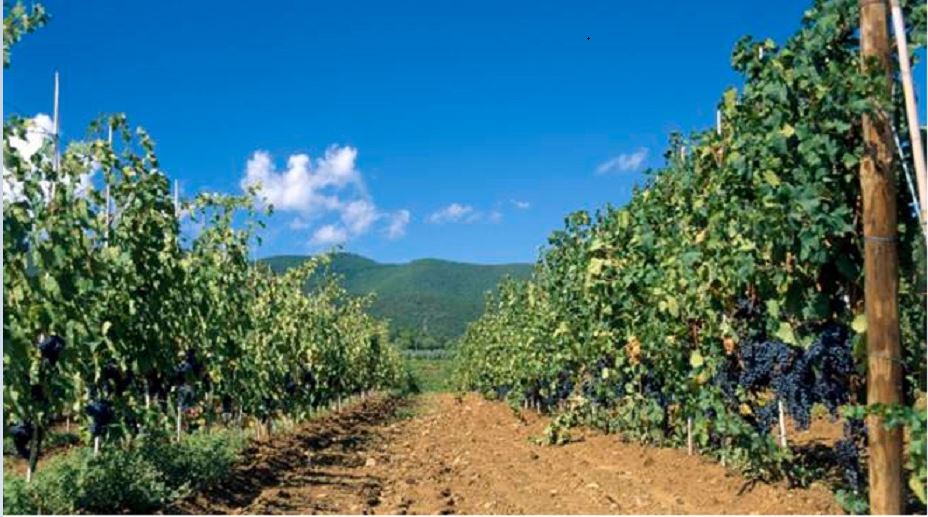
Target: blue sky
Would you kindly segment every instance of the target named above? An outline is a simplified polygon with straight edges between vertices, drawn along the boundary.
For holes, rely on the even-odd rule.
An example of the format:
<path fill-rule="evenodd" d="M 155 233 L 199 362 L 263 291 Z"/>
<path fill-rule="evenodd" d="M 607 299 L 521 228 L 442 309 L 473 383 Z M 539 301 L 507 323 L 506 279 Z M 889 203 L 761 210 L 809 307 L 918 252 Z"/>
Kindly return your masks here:
<path fill-rule="evenodd" d="M 321 2 L 124 2 L 45 0 L 52 22 L 14 48 L 12 68 L 4 73 L 4 111 L 30 115 L 51 110 L 53 71 L 61 71 L 62 130 L 66 137 L 80 138 L 90 120 L 105 112 L 123 112 L 154 135 L 163 169 L 181 181 L 184 196 L 203 191 L 241 192 L 242 181 L 262 181 L 278 208 L 258 255 L 314 252 L 342 240 L 346 249 L 388 262 L 430 257 L 486 263 L 530 261 L 570 211 L 626 202 L 644 167 L 659 165 L 669 132 L 711 126 L 722 89 L 740 82 L 730 67 L 731 47 L 742 34 L 782 41 L 796 30 L 809 1 L 617 2 L 613 1 Z"/>

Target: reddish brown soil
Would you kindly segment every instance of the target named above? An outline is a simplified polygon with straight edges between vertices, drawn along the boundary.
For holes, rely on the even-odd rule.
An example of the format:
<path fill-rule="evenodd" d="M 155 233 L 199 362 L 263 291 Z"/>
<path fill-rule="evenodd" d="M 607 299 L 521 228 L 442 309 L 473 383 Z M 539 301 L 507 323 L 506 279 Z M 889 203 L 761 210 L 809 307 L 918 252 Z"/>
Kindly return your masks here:
<path fill-rule="evenodd" d="M 548 420 L 533 414 L 515 415 L 507 406 L 469 395 L 460 400 L 446 393 L 407 401 L 392 399 L 368 400 L 350 410 L 315 421 L 289 434 L 254 444 L 230 481 L 220 488 L 185 501 L 173 511 L 191 513 L 311 514 L 315 513 L 440 514 L 681 514 L 800 514 L 841 513 L 828 488 L 816 485 L 808 489 L 792 489 L 760 483 L 753 485 L 709 459 L 687 455 L 684 450 L 651 448 L 621 442 L 613 435 L 576 431 L 577 441 L 564 446 L 533 445 L 531 437 L 540 435 Z M 831 441 L 835 426 L 820 422 L 797 441 Z"/>

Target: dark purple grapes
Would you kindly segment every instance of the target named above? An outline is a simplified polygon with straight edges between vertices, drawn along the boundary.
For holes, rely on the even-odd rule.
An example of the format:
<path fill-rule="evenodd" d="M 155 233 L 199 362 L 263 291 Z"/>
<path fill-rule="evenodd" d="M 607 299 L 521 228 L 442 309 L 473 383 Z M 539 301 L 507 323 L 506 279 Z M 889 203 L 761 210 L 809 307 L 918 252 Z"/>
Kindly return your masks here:
<path fill-rule="evenodd" d="M 30 450 L 29 446 L 34 430 L 33 425 L 29 422 L 21 422 L 10 427 L 10 433 L 18 455 L 23 458 L 29 458 L 30 454 Z"/>
<path fill-rule="evenodd" d="M 39 343 L 38 347 L 42 358 L 48 362 L 52 366 L 56 364 L 65 345 L 63 338 L 57 335 L 51 335 Z"/>
<path fill-rule="evenodd" d="M 188 384 L 184 384 L 177 389 L 177 401 L 182 410 L 190 409 L 195 403 L 196 394 L 194 388 Z"/>
<path fill-rule="evenodd" d="M 91 417 L 90 433 L 94 436 L 99 436 L 103 434 L 108 426 L 114 421 L 115 414 L 111 404 L 105 400 L 93 400 L 85 409 L 86 413 Z"/>

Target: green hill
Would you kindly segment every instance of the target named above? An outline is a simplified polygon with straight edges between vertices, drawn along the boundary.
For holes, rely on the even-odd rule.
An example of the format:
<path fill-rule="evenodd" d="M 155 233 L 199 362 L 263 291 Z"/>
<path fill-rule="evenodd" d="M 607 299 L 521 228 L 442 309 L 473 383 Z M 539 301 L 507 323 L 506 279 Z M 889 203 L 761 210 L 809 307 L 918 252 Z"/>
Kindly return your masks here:
<path fill-rule="evenodd" d="M 480 265 L 431 259 L 423 259 L 401 264 L 383 264 L 352 253 L 338 253 L 333 258 L 331 270 L 343 277 L 343 284 L 348 291 L 354 294 L 376 293 L 376 299 L 370 311 L 376 316 L 390 319 L 395 336 L 405 347 L 423 349 L 440 348 L 463 333 L 467 324 L 482 313 L 485 292 L 493 290 L 504 276 L 527 279 L 533 266 L 526 264 Z M 310 257 L 304 256 L 275 256 L 260 260 L 277 273 L 298 265 Z"/>

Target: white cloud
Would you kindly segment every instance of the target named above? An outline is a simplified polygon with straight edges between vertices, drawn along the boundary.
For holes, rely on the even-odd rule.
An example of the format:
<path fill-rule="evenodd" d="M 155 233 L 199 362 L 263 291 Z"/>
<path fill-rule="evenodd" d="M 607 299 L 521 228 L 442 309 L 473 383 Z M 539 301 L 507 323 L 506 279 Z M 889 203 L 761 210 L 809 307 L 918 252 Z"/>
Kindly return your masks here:
<path fill-rule="evenodd" d="M 525 210 L 530 208 L 531 206 L 530 202 L 525 201 L 515 200 L 511 200 L 511 203 L 517 208 L 521 210 Z"/>
<path fill-rule="evenodd" d="M 289 224 L 289 228 L 293 230 L 303 230 L 308 228 L 311 226 L 310 223 L 304 220 L 299 217 L 295 217 Z"/>
<path fill-rule="evenodd" d="M 344 243 L 348 238 L 347 232 L 344 228 L 329 224 L 323 226 L 315 231 L 310 242 L 314 245 L 319 246 L 332 246 Z"/>
<path fill-rule="evenodd" d="M 405 236 L 406 228 L 411 219 L 411 215 L 409 211 L 404 209 L 405 210 L 400 210 L 391 215 L 389 224 L 387 228 L 387 237 L 390 239 L 396 239 Z"/>
<path fill-rule="evenodd" d="M 433 213 L 429 216 L 428 221 L 435 224 L 439 224 L 449 222 L 458 222 L 462 221 L 469 222 L 473 222 L 475 216 L 478 216 L 473 207 L 468 205 L 463 205 L 455 202 Z"/>
<path fill-rule="evenodd" d="M 476 209 L 472 206 L 455 202 L 431 214 L 427 219 L 428 222 L 433 224 L 458 223 L 469 224 L 484 221 L 495 224 L 501 222 L 503 218 L 502 212 L 497 209 L 487 212 Z"/>
<path fill-rule="evenodd" d="M 365 233 L 369 228 L 378 218 L 378 214 L 375 206 L 369 200 L 359 199 L 346 204 L 341 209 L 341 218 L 346 227 L 352 234 L 357 235 Z"/>
<path fill-rule="evenodd" d="M 289 228 L 294 231 L 307 230 L 318 224 L 324 224 L 313 232 L 310 242 L 315 245 L 339 244 L 368 233 L 378 221 L 384 220 L 386 234 L 391 238 L 398 238 L 404 235 L 409 216 L 408 210 L 390 214 L 379 209 L 367 191 L 363 177 L 356 165 L 358 153 L 357 148 L 333 145 L 327 148 L 323 156 L 314 160 L 308 154 L 297 154 L 289 156 L 285 170 L 278 170 L 270 154 L 264 151 L 255 151 L 247 163 L 240 183 L 241 189 L 257 188 L 256 197 L 259 204 L 271 204 L 278 212 L 293 212 L 298 215 L 288 223 Z M 406 213 L 405 220 L 396 214 Z"/>
<path fill-rule="evenodd" d="M 269 153 L 262 151 L 256 151 L 246 164 L 245 176 L 240 183 L 243 190 L 253 187 L 258 187 L 257 199 L 262 202 L 273 205 L 276 210 L 301 212 L 306 215 L 336 209 L 339 205 L 339 199 L 333 191 L 353 181 L 360 181 L 360 175 L 354 169 L 353 162 L 357 152 L 351 147 L 339 148 L 332 146 L 326 152 L 326 157 L 316 161 L 316 167 L 313 171 L 310 157 L 305 154 L 292 155 L 288 158 L 286 170 L 277 171 Z"/>
<path fill-rule="evenodd" d="M 54 134 L 54 122 L 48 115 L 41 113 L 26 121 L 25 139 L 14 136 L 8 136 L 11 147 L 16 150 L 20 157 L 27 162 L 49 142 Z M 17 180 L 4 167 L 2 191 L 4 202 L 11 202 L 21 199 L 23 195 L 21 183 Z M 77 182 L 75 188 L 76 195 L 83 197 L 92 186 L 92 179 L 100 164 L 87 161 L 87 172 L 77 176 Z M 42 179 L 39 184 L 47 201 L 50 196 L 51 182 Z M 61 179 L 61 182 L 70 184 L 73 180 L 73 176 L 66 176 Z"/>
<path fill-rule="evenodd" d="M 619 155 L 604 162 L 599 165 L 596 170 L 596 174 L 606 174 L 612 172 L 628 172 L 635 171 L 641 168 L 648 155 L 648 148 L 640 148 L 636 151 L 628 154 L 624 153 Z"/>

